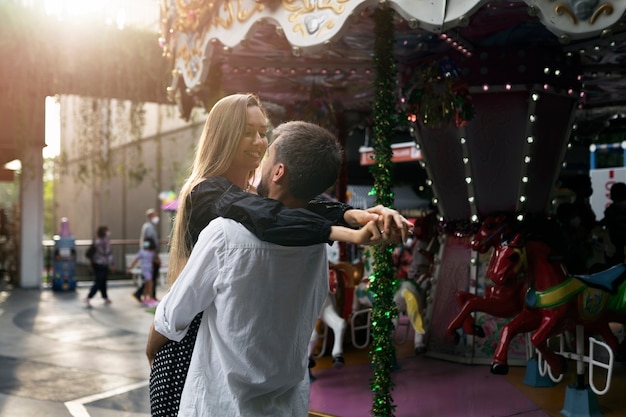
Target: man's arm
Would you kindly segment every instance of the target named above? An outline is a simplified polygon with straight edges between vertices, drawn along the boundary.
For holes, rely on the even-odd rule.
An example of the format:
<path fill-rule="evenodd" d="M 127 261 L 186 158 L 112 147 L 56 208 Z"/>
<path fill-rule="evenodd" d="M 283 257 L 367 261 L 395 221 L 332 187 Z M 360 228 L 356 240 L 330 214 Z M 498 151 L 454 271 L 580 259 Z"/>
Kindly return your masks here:
<path fill-rule="evenodd" d="M 159 303 L 154 314 L 154 320 L 151 326 L 146 346 L 146 355 L 151 365 L 161 348 L 170 341 L 180 342 L 186 335 L 190 324 L 196 316 L 207 308 L 213 301 L 216 294 L 215 281 L 220 275 L 220 268 L 223 263 L 223 250 L 226 246 L 225 237 L 226 233 L 222 226 L 223 219 L 217 219 L 212 222 L 201 232 L 189 258 L 179 276 Z"/>
<path fill-rule="evenodd" d="M 154 323 L 151 326 L 146 348 L 146 354 L 149 361 L 150 367 L 151 367 L 158 352 L 162 347 L 170 341 L 169 339 L 157 332 L 154 328 Z"/>

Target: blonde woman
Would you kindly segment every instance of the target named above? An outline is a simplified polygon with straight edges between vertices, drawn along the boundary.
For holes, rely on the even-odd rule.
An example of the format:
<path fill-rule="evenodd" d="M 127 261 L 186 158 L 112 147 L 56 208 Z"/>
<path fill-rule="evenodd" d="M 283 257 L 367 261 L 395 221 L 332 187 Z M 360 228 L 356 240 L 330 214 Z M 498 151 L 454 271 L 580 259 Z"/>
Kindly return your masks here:
<path fill-rule="evenodd" d="M 277 200 L 262 198 L 255 194 L 251 181 L 268 147 L 268 123 L 266 114 L 258 98 L 252 94 L 234 94 L 218 101 L 209 113 L 197 149 L 191 173 L 179 194 L 179 206 L 172 234 L 169 262 L 168 279 L 172 283 L 183 269 L 202 230 L 216 217 L 224 217 L 236 220 L 262 240 L 289 246 L 303 246 L 338 240 L 361 244 L 375 243 L 381 240 L 383 232 L 390 233 L 392 228 L 400 229 L 404 239 L 412 225 L 395 211 L 379 206 L 365 211 L 351 209 L 348 205 L 320 200 L 313 200 L 306 209 L 289 209 Z M 190 325 L 186 336 L 179 342 L 169 342 L 154 355 L 149 353 L 152 368 L 150 383 L 152 416 L 177 416 L 182 391 L 202 314 L 198 314 Z M 370 221 L 378 221 L 380 233 L 363 240 L 365 235 L 347 226 L 357 227 Z"/>

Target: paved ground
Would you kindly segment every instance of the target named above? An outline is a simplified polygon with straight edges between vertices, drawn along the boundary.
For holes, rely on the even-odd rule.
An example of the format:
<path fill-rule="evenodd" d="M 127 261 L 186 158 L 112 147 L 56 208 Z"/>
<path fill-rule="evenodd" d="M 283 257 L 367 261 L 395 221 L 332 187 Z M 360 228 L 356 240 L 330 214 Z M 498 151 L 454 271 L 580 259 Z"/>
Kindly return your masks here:
<path fill-rule="evenodd" d="M 92 301 L 92 308 L 87 308 L 82 302 L 90 286 L 90 282 L 79 282 L 75 292 L 55 292 L 49 289 L 29 290 L 13 288 L 4 281 L 0 282 L 0 416 L 7 417 L 113 417 L 137 417 L 150 415 L 148 388 L 149 366 L 144 352 L 146 339 L 153 315 L 140 306 L 130 295 L 135 287 L 130 280 L 109 281 L 109 294 L 112 304 L 106 306 L 97 295 Z"/>

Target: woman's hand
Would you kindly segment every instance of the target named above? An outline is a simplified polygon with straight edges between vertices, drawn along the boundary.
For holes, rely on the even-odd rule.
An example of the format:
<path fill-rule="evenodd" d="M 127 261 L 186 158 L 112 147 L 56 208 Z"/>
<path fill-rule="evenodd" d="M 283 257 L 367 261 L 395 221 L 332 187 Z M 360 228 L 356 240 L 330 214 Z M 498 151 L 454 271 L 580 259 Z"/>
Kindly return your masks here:
<path fill-rule="evenodd" d="M 361 245 L 371 245 L 383 243 L 396 243 L 400 240 L 401 236 L 397 229 L 393 228 L 391 233 L 384 233 L 379 227 L 377 221 L 370 221 L 358 229 L 352 229 L 340 226 L 331 226 L 330 240 L 346 242 Z"/>
<path fill-rule="evenodd" d="M 375 221 L 378 226 L 378 230 L 388 235 L 387 240 L 393 240 L 398 234 L 401 235 L 402 241 L 406 242 L 410 234 L 413 234 L 414 225 L 397 211 L 381 205 L 377 205 L 366 210 L 354 209 L 347 210 L 344 214 L 344 220 L 350 225 L 356 227 L 365 225 L 371 221 Z"/>
<path fill-rule="evenodd" d="M 379 227 L 383 232 L 391 235 L 398 232 L 402 237 L 402 242 L 406 242 L 409 236 L 413 234 L 414 229 L 414 225 L 397 211 L 381 205 L 376 206 L 365 210 L 370 213 L 377 213 L 380 217 L 377 222 Z"/>

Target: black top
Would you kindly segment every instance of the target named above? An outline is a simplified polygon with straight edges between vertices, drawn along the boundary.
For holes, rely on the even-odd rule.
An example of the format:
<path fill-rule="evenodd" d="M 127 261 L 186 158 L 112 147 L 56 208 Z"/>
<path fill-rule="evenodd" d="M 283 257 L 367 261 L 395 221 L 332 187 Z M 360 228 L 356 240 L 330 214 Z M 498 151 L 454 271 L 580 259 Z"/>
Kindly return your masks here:
<path fill-rule="evenodd" d="M 286 246 L 303 246 L 329 242 L 330 228 L 333 224 L 347 226 L 343 218 L 344 212 L 352 207 L 346 204 L 322 199 L 315 199 L 309 202 L 307 209 L 294 209 L 284 206 L 281 202 L 246 192 L 223 177 L 212 177 L 196 185 L 187 198 L 185 214 L 188 224 L 186 239 L 188 247 L 192 248 L 202 230 L 216 217 L 230 218 L 239 222 L 261 240 Z"/>

